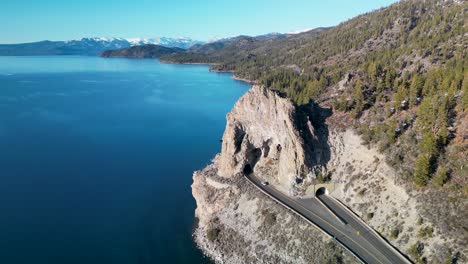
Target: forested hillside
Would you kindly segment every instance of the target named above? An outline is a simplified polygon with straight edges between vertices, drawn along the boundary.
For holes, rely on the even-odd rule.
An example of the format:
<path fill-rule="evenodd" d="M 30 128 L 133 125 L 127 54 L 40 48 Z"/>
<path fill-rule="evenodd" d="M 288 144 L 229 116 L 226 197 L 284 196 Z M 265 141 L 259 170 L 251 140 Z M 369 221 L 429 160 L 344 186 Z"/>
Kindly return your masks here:
<path fill-rule="evenodd" d="M 467 41 L 465 22 L 468 5 L 466 1 L 444 0 L 410 0 L 397 3 L 389 7 L 359 16 L 332 28 L 324 28 L 280 38 L 262 39 L 244 37 L 218 48 L 195 50 L 163 57 L 164 61 L 181 62 L 198 62 L 213 63 L 212 70 L 235 72 L 236 76 L 252 80 L 285 94 L 300 106 L 312 100 L 332 108 L 336 115 L 342 114 L 350 125 L 354 126 L 368 144 L 376 144 L 387 155 L 389 163 L 395 167 L 404 181 L 414 185 L 448 189 L 459 198 L 468 196 L 467 176 L 468 134 L 468 120 L 467 113 L 468 101 L 467 72 L 468 62 L 466 57 Z"/>
<path fill-rule="evenodd" d="M 100 56 L 109 58 L 112 57 L 137 58 L 158 58 L 164 55 L 179 53 L 183 52 L 185 49 L 177 48 L 170 48 L 158 45 L 150 44 L 145 44 L 147 45 L 136 46 L 125 48 L 114 50 L 107 50 L 101 53 Z"/>

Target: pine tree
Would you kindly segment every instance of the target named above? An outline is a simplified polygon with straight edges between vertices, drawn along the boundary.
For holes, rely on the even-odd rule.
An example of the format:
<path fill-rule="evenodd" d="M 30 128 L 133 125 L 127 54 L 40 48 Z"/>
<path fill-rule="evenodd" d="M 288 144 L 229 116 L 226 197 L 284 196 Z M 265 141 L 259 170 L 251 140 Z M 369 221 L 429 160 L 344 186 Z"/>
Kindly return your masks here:
<path fill-rule="evenodd" d="M 447 182 L 449 178 L 449 174 L 448 170 L 446 166 L 439 166 L 433 180 L 434 184 L 439 187 L 443 185 Z"/>
<path fill-rule="evenodd" d="M 421 186 L 425 186 L 428 182 L 430 178 L 430 160 L 428 156 L 426 155 L 422 155 L 417 159 L 414 172 L 414 181 L 417 185 Z"/>
<path fill-rule="evenodd" d="M 399 86 L 397 91 L 394 96 L 395 106 L 395 108 L 400 109 L 402 109 L 402 102 L 407 99 L 408 91 L 407 87 L 406 86 L 406 82 L 402 82 Z"/>
<path fill-rule="evenodd" d="M 417 103 L 416 99 L 419 97 L 421 97 L 421 92 L 424 85 L 424 80 L 423 78 L 418 75 L 420 74 L 415 73 L 412 78 L 411 81 L 409 94 L 410 100 L 410 105 L 412 106 L 416 104 Z"/>
<path fill-rule="evenodd" d="M 430 132 L 425 132 L 422 139 L 419 144 L 423 155 L 427 156 L 431 161 L 437 156 L 438 150 L 437 142 L 435 137 L 434 134 Z"/>
<path fill-rule="evenodd" d="M 355 85 L 354 91 L 353 94 L 354 111 L 354 116 L 358 116 L 364 108 L 364 97 L 363 88 L 362 84 L 360 80 L 358 80 Z"/>
<path fill-rule="evenodd" d="M 396 118 L 393 117 L 389 122 L 389 124 L 387 128 L 387 133 L 388 142 L 392 144 L 393 143 L 395 142 L 397 136 L 397 132 L 398 124 Z"/>

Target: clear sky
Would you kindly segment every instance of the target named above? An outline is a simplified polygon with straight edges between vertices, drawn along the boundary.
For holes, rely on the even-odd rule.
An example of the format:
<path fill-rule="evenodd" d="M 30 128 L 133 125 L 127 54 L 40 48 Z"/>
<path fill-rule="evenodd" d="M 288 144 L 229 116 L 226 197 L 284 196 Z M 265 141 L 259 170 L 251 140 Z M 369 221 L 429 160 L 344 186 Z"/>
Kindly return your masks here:
<path fill-rule="evenodd" d="M 75 39 L 83 37 L 146 37 L 165 36 L 170 37 L 185 36 L 200 40 L 206 40 L 214 37 L 244 35 L 257 35 L 272 32 L 287 32 L 324 26 L 332 26 L 355 16 L 385 6 L 397 1 L 395 0 L 211 0 L 0 0 L 0 43 L 16 43 L 43 40 L 62 40 Z"/>

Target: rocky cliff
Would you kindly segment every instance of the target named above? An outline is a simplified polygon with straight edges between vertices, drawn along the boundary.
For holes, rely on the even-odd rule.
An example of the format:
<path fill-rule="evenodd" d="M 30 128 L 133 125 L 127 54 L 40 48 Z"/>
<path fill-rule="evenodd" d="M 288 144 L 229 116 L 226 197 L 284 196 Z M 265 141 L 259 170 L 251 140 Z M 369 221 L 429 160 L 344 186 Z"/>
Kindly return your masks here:
<path fill-rule="evenodd" d="M 316 170 L 320 170 L 320 160 L 324 153 L 320 138 L 315 135 L 321 128 L 313 123 L 308 114 L 294 107 L 290 100 L 271 90 L 258 86 L 253 86 L 237 103 L 227 117 L 227 123 L 224 135 L 221 153 L 215 157 L 212 164 L 200 171 L 194 173 L 192 191 L 197 203 L 196 215 L 199 221 L 194 237 L 197 243 L 206 254 L 218 262 L 231 263 L 338 263 L 344 260 L 349 264 L 357 261 L 334 242 L 302 219 L 276 203 L 256 189 L 241 176 L 246 170 L 250 170 L 257 175 L 262 177 L 286 192 L 297 194 L 301 187 L 314 181 Z"/>
<path fill-rule="evenodd" d="M 314 114 L 311 109 L 308 113 L 297 109 L 290 100 L 271 90 L 258 86 L 253 86 L 251 90 L 238 100 L 232 111 L 227 116 L 227 124 L 223 138 L 222 151 L 216 163 L 219 169 L 219 174 L 224 177 L 230 177 L 241 172 L 251 171 L 289 192 L 295 192 L 298 183 L 305 184 L 315 178 L 315 173 L 321 169 L 319 165 L 323 158 L 323 148 L 317 135 L 310 116 Z"/>
<path fill-rule="evenodd" d="M 208 167 L 194 173 L 192 191 L 197 203 L 196 215 L 200 222 L 193 237 L 204 252 L 218 262 L 231 263 L 350 263 L 357 261 L 318 230 L 267 197 L 248 183 L 241 175 L 252 172 L 284 192 L 296 197 L 310 193 L 310 186 L 325 178 L 334 187 L 329 194 L 343 202 L 402 251 L 416 261 L 435 263 L 456 260 L 463 261 L 466 254 L 465 239 L 462 222 L 455 220 L 467 204 L 446 204 L 442 199 L 422 190 L 413 190 L 398 181 L 397 173 L 385 162 L 385 156 L 379 153 L 375 147 L 363 145 L 360 137 L 351 129 L 344 126 L 346 117 L 336 113 L 332 115 L 325 109 L 312 103 L 302 107 L 295 107 L 290 100 L 271 90 L 254 85 L 235 105 L 233 109 L 227 116 L 227 123 L 223 139 L 222 150 Z M 441 201 L 431 206 L 439 211 L 446 209 L 445 219 L 431 217 L 431 210 L 426 199 Z M 443 227 L 461 225 L 460 230 L 447 230 Z"/>

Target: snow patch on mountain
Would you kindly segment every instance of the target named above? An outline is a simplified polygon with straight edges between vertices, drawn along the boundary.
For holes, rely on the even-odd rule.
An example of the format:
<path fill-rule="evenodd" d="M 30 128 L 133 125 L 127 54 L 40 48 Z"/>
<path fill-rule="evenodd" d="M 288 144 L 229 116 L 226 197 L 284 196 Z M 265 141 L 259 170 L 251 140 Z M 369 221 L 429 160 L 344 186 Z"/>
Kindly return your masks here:
<path fill-rule="evenodd" d="M 180 48 L 187 49 L 196 44 L 204 44 L 204 42 L 191 39 L 187 37 L 180 37 L 172 38 L 166 37 L 144 38 L 132 38 L 110 37 L 92 37 L 90 38 L 84 38 L 66 41 L 65 40 L 65 44 L 70 45 L 94 45 L 98 44 L 105 47 L 119 48 L 123 48 L 127 47 L 140 45 L 153 44 L 168 47 L 176 47 Z"/>
<path fill-rule="evenodd" d="M 300 30 L 296 30 L 288 32 L 286 33 L 290 35 L 298 34 L 313 30 L 315 28 L 308 28 Z"/>

